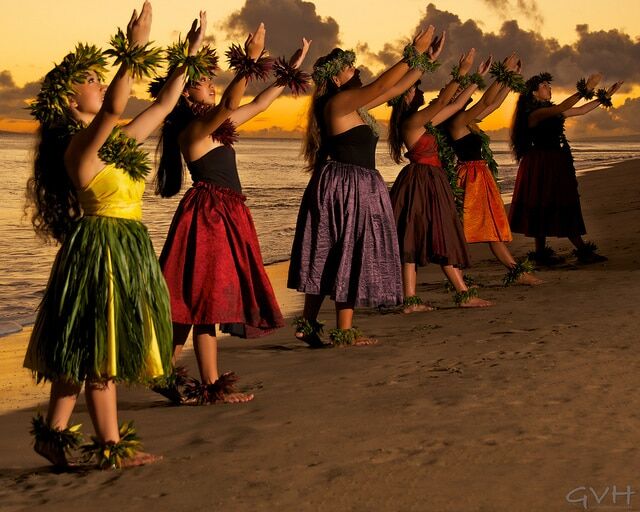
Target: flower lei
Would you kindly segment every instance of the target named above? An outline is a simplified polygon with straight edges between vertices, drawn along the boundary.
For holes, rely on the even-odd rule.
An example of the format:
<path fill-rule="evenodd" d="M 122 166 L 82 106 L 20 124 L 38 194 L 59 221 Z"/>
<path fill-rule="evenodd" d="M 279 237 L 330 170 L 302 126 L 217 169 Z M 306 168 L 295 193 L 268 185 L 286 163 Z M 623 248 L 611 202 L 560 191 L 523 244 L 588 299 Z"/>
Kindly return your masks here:
<path fill-rule="evenodd" d="M 455 166 L 456 155 L 453 149 L 449 143 L 443 130 L 433 126 L 430 121 L 425 127 L 426 131 L 435 137 L 438 149 L 438 155 L 443 169 L 447 177 L 452 190 L 458 212 L 461 213 L 463 208 L 463 197 L 464 193 L 463 189 L 458 186 L 458 181 L 457 172 Z"/>
<path fill-rule="evenodd" d="M 293 95 L 296 96 L 307 91 L 311 75 L 301 70 L 290 65 L 284 58 L 280 57 L 274 63 L 273 68 L 276 79 L 274 86 L 289 87 Z"/>
<path fill-rule="evenodd" d="M 313 67 L 312 79 L 317 86 L 323 84 L 331 78 L 339 73 L 343 68 L 354 65 L 356 57 L 353 50 L 340 50 L 334 58 L 321 65 Z"/>
<path fill-rule="evenodd" d="M 235 126 L 231 120 L 227 118 L 218 128 L 211 133 L 212 140 L 220 142 L 223 146 L 231 146 L 239 140 L 239 135 L 235 128 Z M 216 106 L 195 102 L 189 104 L 189 108 L 196 117 L 202 117 L 212 110 Z"/>
<path fill-rule="evenodd" d="M 236 70 L 236 75 L 250 81 L 254 79 L 265 81 L 268 76 L 274 62 L 266 56 L 266 52 L 263 50 L 259 57 L 255 60 L 249 57 L 244 49 L 240 46 L 234 43 L 225 53 L 228 60 L 230 69 Z"/>
<path fill-rule="evenodd" d="M 595 94 L 597 100 L 603 107 L 608 108 L 612 107 L 612 101 L 606 89 L 602 88 L 599 88 Z"/>
<path fill-rule="evenodd" d="M 472 74 L 460 75 L 460 70 L 458 65 L 455 65 L 452 69 L 451 74 L 453 81 L 457 82 L 462 89 L 466 89 L 469 85 L 474 84 L 479 88 L 477 89 L 483 90 L 486 86 L 483 77 L 477 72 Z"/>
<path fill-rule="evenodd" d="M 550 82 L 554 79 L 551 74 L 547 72 L 543 72 L 535 76 L 530 77 L 525 83 L 526 91 L 530 93 L 536 90 L 542 82 Z"/>
<path fill-rule="evenodd" d="M 357 109 L 357 112 L 361 118 L 370 128 L 375 136 L 379 136 L 379 128 L 377 122 L 373 116 L 363 107 Z"/>
<path fill-rule="evenodd" d="M 193 85 L 203 76 L 214 77 L 218 68 L 218 57 L 215 49 L 207 45 L 203 46 L 194 56 L 188 56 L 188 40 L 183 40 L 179 37 L 177 42 L 167 47 L 165 51 L 165 55 L 168 62 L 168 70 L 166 76 L 159 76 L 150 82 L 148 89 L 149 94 L 155 99 L 168 79 L 175 69 L 184 66 L 186 74 L 186 80 L 189 85 Z"/>
<path fill-rule="evenodd" d="M 589 100 L 593 98 L 595 94 L 595 90 L 587 88 L 587 83 L 585 78 L 581 78 L 581 79 L 577 81 L 576 86 L 577 93 L 580 99 L 587 99 Z"/>
<path fill-rule="evenodd" d="M 505 62 L 497 61 L 490 66 L 490 73 L 497 82 L 507 87 L 511 90 L 515 92 L 521 93 L 526 91 L 526 88 L 524 80 L 521 74 L 515 71 L 507 69 Z"/>
<path fill-rule="evenodd" d="M 115 35 L 111 37 L 110 43 L 112 47 L 104 52 L 105 55 L 115 58 L 114 65 L 125 64 L 134 79 L 139 79 L 150 76 L 161 60 L 161 48 L 150 48 L 151 42 L 144 45 L 132 44 L 120 28 Z"/>
<path fill-rule="evenodd" d="M 95 71 L 99 78 L 103 78 L 106 71 L 106 60 L 102 51 L 96 45 L 76 44 L 75 51 L 66 55 L 60 64 L 56 65 L 45 77 L 40 90 L 36 98 L 28 107 L 32 116 L 43 125 L 50 125 L 69 121 L 69 97 L 73 95 L 73 85 L 82 83 L 90 71 Z"/>
<path fill-rule="evenodd" d="M 441 64 L 437 61 L 432 61 L 427 53 L 419 53 L 413 44 L 405 45 L 403 52 L 403 61 L 407 63 L 411 69 L 418 69 L 424 72 L 434 72 Z"/>

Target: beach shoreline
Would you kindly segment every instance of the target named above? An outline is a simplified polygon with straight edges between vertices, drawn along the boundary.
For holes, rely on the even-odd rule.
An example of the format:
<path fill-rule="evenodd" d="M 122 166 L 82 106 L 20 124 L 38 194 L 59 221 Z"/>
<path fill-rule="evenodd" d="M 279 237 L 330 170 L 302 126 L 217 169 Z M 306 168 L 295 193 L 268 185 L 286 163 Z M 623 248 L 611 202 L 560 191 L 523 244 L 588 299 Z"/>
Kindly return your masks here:
<path fill-rule="evenodd" d="M 1 510 L 145 510 L 152 506 L 158 512 L 179 510 L 288 511 L 346 510 L 407 511 L 492 511 L 527 512 L 583 509 L 580 503 L 569 503 L 567 496 L 580 497 L 580 486 L 602 493 L 605 487 L 640 491 L 637 416 L 640 409 L 640 357 L 636 350 L 640 280 L 640 159 L 578 177 L 588 236 L 610 260 L 604 264 L 577 265 L 568 240 L 549 238 L 549 244 L 568 260 L 566 264 L 537 273 L 546 283 L 537 287 L 501 287 L 505 269 L 496 262 L 485 243 L 471 246 L 473 266 L 468 273 L 481 283 L 481 296 L 496 302 L 493 308 L 465 311 L 455 308 L 437 265 L 418 271 L 418 294 L 440 309 L 431 313 L 402 315 L 392 310 L 357 310 L 355 323 L 367 334 L 379 338 L 379 346 L 313 351 L 296 341 L 289 326 L 261 340 L 220 339 L 220 369 L 237 371 L 241 388 L 257 395 L 250 404 L 192 408 L 170 406 L 165 400 L 140 386 L 119 388 L 120 420 L 134 419 L 148 450 L 166 457 L 160 464 L 126 471 L 55 475 L 29 447 L 28 423 L 38 404 L 46 404 L 47 386 L 33 386 L 26 370 L 1 368 L 0 395 L 2 399 L 0 493 Z M 278 298 L 288 317 L 302 306 L 302 295 L 286 288 L 286 262 L 267 267 Z M 13 349 L 13 366 L 20 363 L 28 335 L 27 330 L 0 339 L 0 363 L 4 365 Z M 533 241 L 516 234 L 510 248 L 517 258 L 533 248 Z M 86 433 L 93 433 L 82 397 L 74 415 Z M 330 330 L 334 322 L 333 304 L 327 299 L 320 314 Z M 183 361 L 195 372 L 192 352 Z M 635 495 L 631 510 L 640 509 L 640 497 Z M 603 503 L 614 508 L 609 494 Z"/>

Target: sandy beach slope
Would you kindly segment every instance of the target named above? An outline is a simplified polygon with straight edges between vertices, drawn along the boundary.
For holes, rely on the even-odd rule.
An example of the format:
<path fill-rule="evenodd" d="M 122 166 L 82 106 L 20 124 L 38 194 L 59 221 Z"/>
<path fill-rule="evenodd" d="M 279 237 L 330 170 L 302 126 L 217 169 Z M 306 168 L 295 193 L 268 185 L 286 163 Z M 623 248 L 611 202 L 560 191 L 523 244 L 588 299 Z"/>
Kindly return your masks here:
<path fill-rule="evenodd" d="M 640 356 L 638 352 L 640 313 L 640 161 L 629 161 L 607 170 L 589 173 L 579 179 L 588 237 L 611 259 L 606 264 L 576 266 L 567 240 L 549 240 L 569 260 L 563 267 L 538 272 L 547 284 L 534 288 L 499 286 L 504 272 L 485 246 L 474 246 L 472 276 L 482 283 L 481 295 L 497 302 L 494 308 L 470 311 L 452 308 L 451 295 L 444 290 L 439 267 L 429 268 L 419 274 L 419 293 L 441 309 L 408 317 L 390 312 L 364 311 L 357 314 L 357 325 L 382 343 L 375 347 L 311 351 L 295 341 L 289 328 L 261 340 L 246 342 L 227 338 L 221 341 L 221 367 L 239 373 L 241 386 L 257 395 L 251 404 L 175 408 L 144 388 L 120 389 L 120 419 L 134 419 L 148 451 L 165 455 L 163 463 L 126 471 L 55 475 L 31 449 L 28 428 L 37 401 L 46 399 L 46 388 L 36 388 L 20 374 L 7 370 L 11 354 L 24 346 L 25 332 L 0 340 L 2 362 L 0 436 L 0 511 L 276 511 L 408 511 L 523 512 L 597 509 L 594 494 L 602 497 L 601 510 L 640 510 Z M 519 257 L 531 249 L 531 241 L 517 235 L 511 249 Z M 82 401 L 73 417 L 91 434 L 90 421 Z M 333 325 L 332 303 L 327 302 L 321 317 Z M 285 272 L 282 266 L 274 283 L 280 298 Z M 630 507 L 624 495 L 612 496 L 614 484 L 618 493 L 631 486 Z M 191 355 L 186 362 L 195 371 Z"/>

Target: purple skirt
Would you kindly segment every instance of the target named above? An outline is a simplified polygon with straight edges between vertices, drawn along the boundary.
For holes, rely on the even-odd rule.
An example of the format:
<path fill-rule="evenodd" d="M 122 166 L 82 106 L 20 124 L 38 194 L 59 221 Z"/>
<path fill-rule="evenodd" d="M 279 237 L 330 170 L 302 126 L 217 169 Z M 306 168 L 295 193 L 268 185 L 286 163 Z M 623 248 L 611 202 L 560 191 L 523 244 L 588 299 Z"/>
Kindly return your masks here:
<path fill-rule="evenodd" d="M 288 280 L 288 287 L 312 295 L 328 295 L 336 302 L 351 304 L 355 307 L 366 306 L 390 306 L 399 304 L 403 301 L 401 270 L 397 238 L 393 213 L 386 185 L 378 171 L 340 162 L 330 161 L 320 170 L 314 173 L 304 193 L 298 216 L 295 238 L 293 242 Z"/>

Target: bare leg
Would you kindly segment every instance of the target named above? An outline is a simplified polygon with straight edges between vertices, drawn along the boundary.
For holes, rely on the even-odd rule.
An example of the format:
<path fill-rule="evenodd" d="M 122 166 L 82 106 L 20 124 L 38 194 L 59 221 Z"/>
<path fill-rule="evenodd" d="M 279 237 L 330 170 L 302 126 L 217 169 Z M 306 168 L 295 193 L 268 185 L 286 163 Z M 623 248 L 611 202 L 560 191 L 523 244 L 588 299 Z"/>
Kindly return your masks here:
<path fill-rule="evenodd" d="M 77 400 L 77 397 L 81 389 L 81 385 L 57 381 L 52 381 L 46 423 L 52 428 L 62 430 L 67 428 L 73 410 Z M 37 440 L 33 449 L 40 455 L 47 459 L 55 466 L 64 467 L 68 465 L 64 450 L 59 446 L 54 445 Z"/>
<path fill-rule="evenodd" d="M 303 313 L 303 317 L 309 321 L 313 321 L 316 320 L 325 297 L 324 295 L 317 295 L 305 294 L 305 299 Z"/>
<path fill-rule="evenodd" d="M 215 334 L 215 327 L 212 325 L 196 325 L 194 328 L 194 347 L 195 351 L 201 378 L 203 384 L 213 384 L 219 377 L 217 353 L 218 352 L 217 341 Z M 224 403 L 231 403 L 248 402 L 254 398 L 254 394 L 234 393 L 225 394 Z"/>
<path fill-rule="evenodd" d="M 537 253 L 542 254 L 546 246 L 546 237 L 536 237 L 535 240 L 535 249 Z"/>
<path fill-rule="evenodd" d="M 296 328 L 295 336 L 298 340 L 303 341 L 308 344 L 311 348 L 321 348 L 331 346 L 323 342 L 320 336 L 322 326 L 317 321 L 318 314 L 325 297 L 324 295 L 305 294 L 304 306 L 302 316 L 303 320 Z M 307 331 L 311 326 L 311 332 Z M 306 321 L 309 324 L 305 325 Z"/>
<path fill-rule="evenodd" d="M 173 323 L 173 350 L 172 363 L 175 368 L 176 363 L 185 345 L 192 326 L 188 324 Z"/>
<path fill-rule="evenodd" d="M 336 316 L 336 322 L 337 328 L 345 330 L 353 328 L 353 322 L 354 308 L 353 304 L 335 302 Z M 370 345 L 377 344 L 377 340 L 361 336 L 354 340 L 353 345 Z"/>
<path fill-rule="evenodd" d="M 517 263 L 504 242 L 492 241 L 494 242 L 489 242 L 490 249 L 496 257 L 503 265 L 509 269 L 515 267 Z M 534 286 L 544 282 L 536 277 L 531 273 L 522 273 L 515 282 L 519 284 Z"/>
<path fill-rule="evenodd" d="M 569 237 L 569 239 L 574 246 L 578 249 L 585 247 L 585 243 L 582 237 L 578 236 L 576 237 Z"/>
<path fill-rule="evenodd" d="M 468 288 L 464 282 L 463 275 L 461 270 L 451 265 L 441 265 L 442 270 L 454 287 L 457 292 L 464 292 L 468 291 Z M 473 297 L 459 306 L 471 308 L 492 306 L 494 304 L 489 301 L 481 299 L 478 297 Z"/>
<path fill-rule="evenodd" d="M 120 441 L 119 430 L 117 416 L 117 402 L 116 385 L 111 379 L 105 383 L 99 382 L 86 382 L 85 387 L 85 394 L 88 410 L 98 439 L 103 443 L 116 443 Z M 125 459 L 122 463 L 122 467 L 133 467 L 153 463 L 162 459 L 162 457 L 140 451 L 135 453 L 132 457 Z"/>
<path fill-rule="evenodd" d="M 416 282 L 417 280 L 416 263 L 404 263 L 402 266 L 403 288 L 403 292 L 405 299 L 416 296 Z M 431 306 L 423 303 L 421 304 L 415 304 L 409 305 L 405 304 L 403 308 L 403 313 L 410 314 L 408 313 L 431 311 L 435 308 Z"/>

